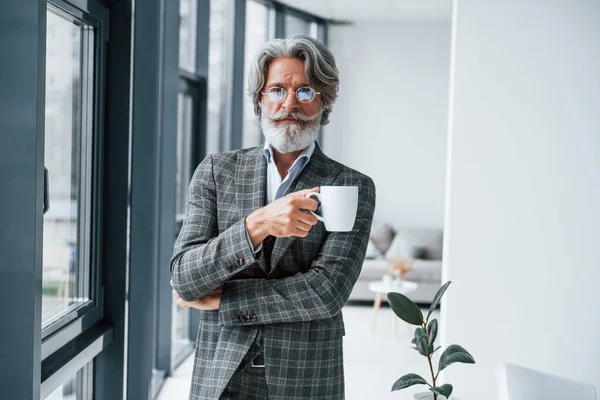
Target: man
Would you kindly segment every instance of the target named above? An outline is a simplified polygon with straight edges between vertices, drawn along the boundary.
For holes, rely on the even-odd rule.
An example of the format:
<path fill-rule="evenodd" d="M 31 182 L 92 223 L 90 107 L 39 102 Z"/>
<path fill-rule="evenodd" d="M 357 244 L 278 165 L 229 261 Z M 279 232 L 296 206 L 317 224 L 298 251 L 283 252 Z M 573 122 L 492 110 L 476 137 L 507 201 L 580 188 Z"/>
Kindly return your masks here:
<path fill-rule="evenodd" d="M 332 53 L 317 40 L 306 36 L 296 36 L 291 39 L 270 41 L 260 49 L 250 69 L 250 90 L 266 141 L 264 146 L 210 155 L 198 166 L 190 185 L 187 215 L 176 243 L 171 265 L 172 284 L 179 306 L 202 309 L 196 347 L 190 399 L 344 399 L 342 344 L 344 327 L 341 310 L 358 278 L 365 255 L 375 204 L 375 186 L 370 178 L 326 157 L 314 141 L 321 124 L 327 123 L 339 86 L 338 73 Z M 351 232 L 329 232 L 306 210 L 317 211 L 316 200 L 304 197 L 311 191 L 319 191 L 319 186 L 359 186 L 358 214 Z"/>

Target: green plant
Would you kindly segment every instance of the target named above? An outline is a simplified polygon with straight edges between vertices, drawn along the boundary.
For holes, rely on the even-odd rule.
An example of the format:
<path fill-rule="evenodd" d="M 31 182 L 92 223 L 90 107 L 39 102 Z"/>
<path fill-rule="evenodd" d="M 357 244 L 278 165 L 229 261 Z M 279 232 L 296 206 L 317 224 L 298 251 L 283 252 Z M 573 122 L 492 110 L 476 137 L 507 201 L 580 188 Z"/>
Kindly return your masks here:
<path fill-rule="evenodd" d="M 434 400 L 441 394 L 447 398 L 452 394 L 453 386 L 449 384 L 440 385 L 436 382 L 440 372 L 453 363 L 463 363 L 474 364 L 475 360 L 465 349 L 458 345 L 449 345 L 440 357 L 437 374 L 433 370 L 432 355 L 441 347 L 433 348 L 438 332 L 438 323 L 436 319 L 429 320 L 433 311 L 437 306 L 451 282 L 447 281 L 437 292 L 432 302 L 426 320 L 417 305 L 407 297 L 398 293 L 389 293 L 388 298 L 392 309 L 397 316 L 409 324 L 418 326 L 415 330 L 413 341 L 414 349 L 427 358 L 432 380 L 432 385 L 419 375 L 413 373 L 402 376 L 393 384 L 392 391 L 395 391 L 421 384 L 429 386 L 429 390 L 433 393 Z"/>

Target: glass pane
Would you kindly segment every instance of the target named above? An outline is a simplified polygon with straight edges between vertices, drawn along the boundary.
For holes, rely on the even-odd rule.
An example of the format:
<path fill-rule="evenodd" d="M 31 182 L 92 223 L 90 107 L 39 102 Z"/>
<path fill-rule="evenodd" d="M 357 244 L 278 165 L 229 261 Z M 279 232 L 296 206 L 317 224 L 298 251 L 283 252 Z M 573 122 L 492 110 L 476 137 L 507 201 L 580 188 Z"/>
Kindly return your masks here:
<path fill-rule="evenodd" d="M 173 316 L 172 331 L 172 359 L 177 360 L 181 359 L 181 354 L 188 349 L 191 343 L 190 338 L 190 309 L 177 306 L 175 297 L 172 302 L 173 307 L 172 316 Z"/>
<path fill-rule="evenodd" d="M 77 393 L 77 386 L 78 380 L 76 375 L 52 392 L 49 396 L 44 399 L 47 400 L 75 400 L 78 398 Z"/>
<path fill-rule="evenodd" d="M 225 127 L 227 97 L 230 90 L 231 82 L 230 75 L 232 59 L 233 25 L 233 11 L 234 1 L 211 0 L 210 7 L 209 59 L 208 86 L 207 143 L 206 141 L 207 154 L 219 152 L 221 137 L 225 131 Z"/>
<path fill-rule="evenodd" d="M 180 0 L 180 7 L 179 58 L 179 67 L 191 72 L 196 72 L 196 52 L 197 0 Z"/>
<path fill-rule="evenodd" d="M 318 24 L 315 22 L 311 22 L 310 25 L 310 36 L 321 41 L 321 38 L 319 38 L 319 24 Z"/>
<path fill-rule="evenodd" d="M 90 362 L 69 379 L 57 388 L 49 395 L 44 400 L 85 400 L 93 397 L 92 387 L 91 382 L 92 384 L 93 367 L 91 362 Z"/>
<path fill-rule="evenodd" d="M 184 216 L 186 209 L 188 188 L 191 177 L 192 135 L 193 123 L 193 100 L 189 95 L 179 94 L 178 99 L 178 118 L 177 141 L 177 164 L 176 187 L 176 214 L 178 219 Z"/>
<path fill-rule="evenodd" d="M 311 22 L 305 20 L 289 14 L 285 14 L 285 25 L 286 37 L 289 37 L 301 34 L 311 36 L 312 31 L 311 30 Z"/>
<path fill-rule="evenodd" d="M 250 66 L 256 53 L 263 44 L 269 40 L 270 36 L 269 9 L 264 5 L 253 1 L 247 2 L 246 11 L 245 46 L 244 67 L 244 95 L 243 130 L 242 147 L 248 147 L 257 146 L 263 142 L 263 139 L 258 118 L 255 114 L 252 98 L 247 95 L 249 87 L 247 78 Z"/>
<path fill-rule="evenodd" d="M 91 29 L 49 7 L 47 17 L 46 106 L 44 163 L 48 171 L 49 203 L 50 207 L 43 220 L 43 287 L 42 314 L 43 326 L 48 324 L 89 299 L 89 204 L 90 193 L 89 186 L 91 152 L 90 147 L 92 119 L 90 106 L 93 98 L 93 33 Z"/>

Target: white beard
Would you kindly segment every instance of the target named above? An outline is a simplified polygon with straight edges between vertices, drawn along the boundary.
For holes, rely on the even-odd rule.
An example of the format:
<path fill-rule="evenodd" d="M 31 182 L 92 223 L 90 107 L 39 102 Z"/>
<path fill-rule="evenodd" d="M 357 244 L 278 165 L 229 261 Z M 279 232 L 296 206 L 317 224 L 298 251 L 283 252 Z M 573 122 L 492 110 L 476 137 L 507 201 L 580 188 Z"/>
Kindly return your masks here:
<path fill-rule="evenodd" d="M 267 114 L 263 107 L 260 122 L 263 134 L 270 145 L 278 151 L 282 153 L 288 153 L 304 149 L 310 145 L 315 139 L 319 131 L 322 111 L 311 117 L 295 112 L 289 113 L 285 112 L 281 112 L 270 115 Z M 297 121 L 293 123 L 283 123 L 278 121 L 286 118 L 295 118 Z"/>

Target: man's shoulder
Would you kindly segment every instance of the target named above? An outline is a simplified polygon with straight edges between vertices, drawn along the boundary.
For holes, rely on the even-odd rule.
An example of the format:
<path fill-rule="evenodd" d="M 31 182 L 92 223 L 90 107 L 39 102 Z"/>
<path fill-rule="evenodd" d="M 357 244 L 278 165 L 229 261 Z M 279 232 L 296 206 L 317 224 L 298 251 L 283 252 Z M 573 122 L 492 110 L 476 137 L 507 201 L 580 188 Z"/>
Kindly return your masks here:
<path fill-rule="evenodd" d="M 206 163 L 210 163 L 213 171 L 216 175 L 224 174 L 228 175 L 234 172 L 240 159 L 247 156 L 258 157 L 262 152 L 262 146 L 256 146 L 258 147 L 247 148 L 228 151 L 226 152 L 208 154 L 202 164 Z"/>
<path fill-rule="evenodd" d="M 338 171 L 337 175 L 335 180 L 336 184 L 352 184 L 360 181 L 362 183 L 373 185 L 373 179 L 366 174 L 348 166 L 325 155 L 328 168 L 334 169 Z"/>
<path fill-rule="evenodd" d="M 257 146 L 255 147 L 246 148 L 217 153 L 210 154 L 210 157 L 212 157 L 213 164 L 218 163 L 228 163 L 235 162 L 241 157 L 248 155 L 257 155 L 261 152 L 262 146 Z"/>

